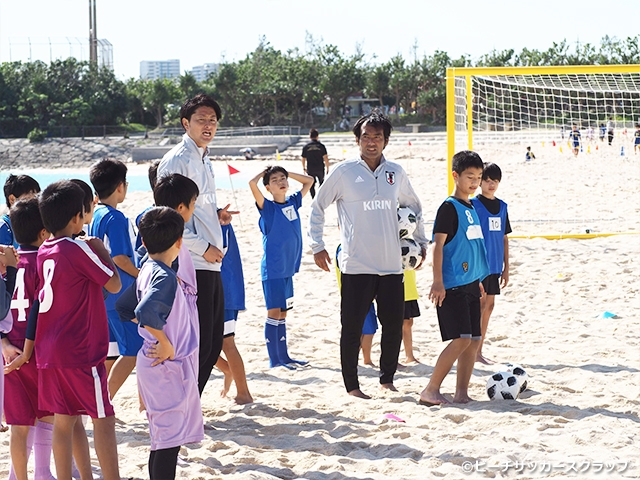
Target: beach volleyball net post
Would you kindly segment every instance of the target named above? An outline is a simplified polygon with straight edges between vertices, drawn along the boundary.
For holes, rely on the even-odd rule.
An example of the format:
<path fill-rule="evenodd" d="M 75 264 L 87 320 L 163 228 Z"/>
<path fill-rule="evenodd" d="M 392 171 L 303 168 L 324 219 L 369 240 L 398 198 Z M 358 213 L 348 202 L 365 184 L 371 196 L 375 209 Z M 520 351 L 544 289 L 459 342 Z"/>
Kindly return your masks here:
<path fill-rule="evenodd" d="M 532 143 L 566 140 L 573 125 L 577 125 L 584 140 L 599 137 L 601 125 L 606 125 L 611 118 L 617 136 L 628 131 L 631 138 L 635 123 L 640 123 L 640 65 L 604 65 L 600 66 L 498 67 L 482 67 L 448 68 L 446 78 L 447 100 L 448 171 L 451 171 L 451 160 L 455 152 L 465 149 L 472 150 L 474 142 Z M 453 192 L 453 179 L 449 175 L 448 191 Z"/>

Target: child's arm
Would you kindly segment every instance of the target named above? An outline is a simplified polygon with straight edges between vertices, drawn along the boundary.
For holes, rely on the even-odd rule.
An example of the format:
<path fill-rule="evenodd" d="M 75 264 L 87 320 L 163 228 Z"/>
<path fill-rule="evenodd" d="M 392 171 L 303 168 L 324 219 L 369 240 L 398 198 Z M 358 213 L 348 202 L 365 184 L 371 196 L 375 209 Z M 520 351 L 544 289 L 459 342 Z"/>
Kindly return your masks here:
<path fill-rule="evenodd" d="M 155 337 L 158 342 L 156 345 L 150 347 L 146 355 L 148 357 L 157 359 L 152 363 L 151 367 L 158 365 L 167 360 L 173 360 L 175 357 L 175 351 L 173 346 L 167 337 L 163 330 L 156 329 L 148 326 L 143 327 Z"/>
<path fill-rule="evenodd" d="M 3 337 L 1 341 L 2 349 L 2 354 L 4 358 L 5 363 L 7 364 L 11 363 L 14 359 L 22 353 L 20 349 L 11 343 L 7 337 Z"/>
<path fill-rule="evenodd" d="M 264 177 L 265 171 L 263 170 L 250 180 L 249 183 L 250 188 L 256 202 L 257 207 L 261 210 L 263 209 L 265 199 L 258 185 L 258 181 Z"/>
<path fill-rule="evenodd" d="M 500 282 L 501 288 L 505 288 L 509 282 L 509 245 L 508 236 L 504 234 L 504 268 L 501 277 Z"/>
<path fill-rule="evenodd" d="M 434 238 L 433 258 L 432 262 L 433 272 L 433 281 L 428 298 L 432 301 L 434 305 L 441 306 L 446 294 L 443 281 L 442 269 L 443 257 L 443 248 L 447 238 L 447 233 L 435 233 Z"/>
<path fill-rule="evenodd" d="M 85 240 L 102 261 L 114 272 L 112 276 L 103 287 L 110 293 L 118 293 L 122 286 L 120 278 L 116 267 L 108 252 L 104 246 L 103 242 L 99 239 L 94 237 L 90 237 Z"/>
<path fill-rule="evenodd" d="M 289 177 L 301 183 L 302 185 L 301 194 L 303 198 L 309 191 L 314 182 L 314 178 L 310 176 L 302 174 L 292 173 L 294 172 L 289 172 Z"/>
<path fill-rule="evenodd" d="M 325 154 L 323 157 L 324 162 L 325 164 L 326 170 L 326 174 L 330 173 L 329 172 L 330 166 L 329 161 L 328 154 Z"/>
<path fill-rule="evenodd" d="M 135 266 L 131 260 L 127 255 L 119 255 L 112 257 L 114 264 L 122 270 L 136 279 L 139 273 L 139 269 L 135 267 Z"/>
<path fill-rule="evenodd" d="M 22 351 L 13 345 L 9 343 L 6 337 L 3 341 L 3 354 L 5 357 L 5 361 L 4 374 L 7 374 L 15 370 L 19 370 L 22 365 L 28 363 L 33 353 L 34 345 L 33 340 L 25 339 L 24 347 Z M 11 353 L 15 354 L 10 361 L 7 355 Z M 8 344 L 10 346 L 6 348 L 6 354 L 5 351 L 5 340 Z"/>
<path fill-rule="evenodd" d="M 20 353 L 8 363 L 4 366 L 4 375 L 14 370 L 19 370 L 20 367 L 26 363 L 28 363 L 33 353 L 35 335 L 37 326 L 37 322 L 40 303 L 37 298 L 33 303 L 29 312 L 27 323 L 27 328 L 24 347 Z M 6 337 L 3 341 L 3 355 L 5 352 L 5 348 L 4 344 Z M 20 350 L 12 345 L 18 352 Z M 5 354 L 5 360 L 7 360 L 7 356 Z"/>

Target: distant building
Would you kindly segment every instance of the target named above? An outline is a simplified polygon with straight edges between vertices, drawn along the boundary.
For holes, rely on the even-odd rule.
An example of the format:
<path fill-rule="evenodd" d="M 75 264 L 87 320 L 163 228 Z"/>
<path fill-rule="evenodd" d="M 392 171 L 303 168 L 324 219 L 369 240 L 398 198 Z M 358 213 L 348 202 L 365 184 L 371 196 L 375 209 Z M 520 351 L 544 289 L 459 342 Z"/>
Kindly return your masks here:
<path fill-rule="evenodd" d="M 144 80 L 152 80 L 165 78 L 170 79 L 180 77 L 180 61 L 177 59 L 170 59 L 172 60 L 156 61 L 140 61 L 140 77 Z"/>
<path fill-rule="evenodd" d="M 206 80 L 210 74 L 217 72 L 219 68 L 219 64 L 213 63 L 206 63 L 202 65 L 194 66 L 190 72 L 195 78 L 199 82 Z"/>

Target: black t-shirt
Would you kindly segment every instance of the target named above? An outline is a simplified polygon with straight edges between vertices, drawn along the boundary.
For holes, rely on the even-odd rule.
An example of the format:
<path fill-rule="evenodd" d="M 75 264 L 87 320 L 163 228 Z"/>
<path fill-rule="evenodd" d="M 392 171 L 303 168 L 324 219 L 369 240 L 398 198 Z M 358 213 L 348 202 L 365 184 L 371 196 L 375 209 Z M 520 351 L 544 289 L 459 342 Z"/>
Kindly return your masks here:
<path fill-rule="evenodd" d="M 324 156 L 327 155 L 327 150 L 323 144 L 316 140 L 313 140 L 303 147 L 302 157 L 306 158 L 307 162 L 307 170 L 310 171 L 320 171 L 320 172 L 324 170 Z"/>
<path fill-rule="evenodd" d="M 480 194 L 476 197 L 492 215 L 497 215 L 500 210 L 500 201 L 499 198 L 489 199 Z M 509 235 L 512 231 L 508 215 L 508 211 L 506 217 L 505 231 L 505 235 Z"/>
<path fill-rule="evenodd" d="M 458 216 L 454 205 L 450 202 L 445 201 L 439 208 L 437 212 L 434 224 L 434 233 L 446 233 L 447 237 L 445 244 L 452 240 L 457 231 L 458 225 Z M 453 199 L 470 208 L 473 208 L 472 204 L 454 197 Z"/>

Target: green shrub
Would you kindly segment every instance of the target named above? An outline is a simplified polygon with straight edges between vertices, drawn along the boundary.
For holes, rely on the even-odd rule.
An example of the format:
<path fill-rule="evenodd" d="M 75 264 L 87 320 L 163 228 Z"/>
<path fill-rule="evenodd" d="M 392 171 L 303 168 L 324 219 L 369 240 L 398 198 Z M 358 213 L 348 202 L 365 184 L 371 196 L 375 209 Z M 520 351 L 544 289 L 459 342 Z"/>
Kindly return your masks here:
<path fill-rule="evenodd" d="M 44 131 L 36 127 L 28 133 L 27 137 L 31 144 L 32 143 L 38 143 L 43 141 L 46 137 L 47 133 Z"/>

